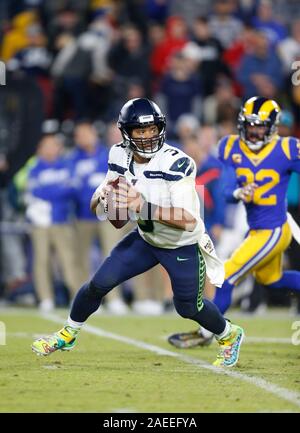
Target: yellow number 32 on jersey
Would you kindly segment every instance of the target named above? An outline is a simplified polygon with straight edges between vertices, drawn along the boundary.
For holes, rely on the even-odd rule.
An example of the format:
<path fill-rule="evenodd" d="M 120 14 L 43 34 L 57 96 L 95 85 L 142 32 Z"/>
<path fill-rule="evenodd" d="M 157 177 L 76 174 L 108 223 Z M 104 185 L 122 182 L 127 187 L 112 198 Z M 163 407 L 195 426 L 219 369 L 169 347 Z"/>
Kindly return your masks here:
<path fill-rule="evenodd" d="M 253 199 L 253 203 L 257 205 L 261 205 L 270 206 L 277 204 L 277 194 L 268 194 L 269 191 L 277 185 L 280 181 L 280 176 L 278 172 L 273 169 L 261 169 L 255 173 L 249 168 L 236 168 L 236 174 L 238 178 L 245 178 L 245 181 L 243 181 L 243 186 L 255 182 L 261 184 L 261 182 L 265 182 L 257 188 L 254 193 Z M 266 182 L 263 181 L 266 180 Z"/>

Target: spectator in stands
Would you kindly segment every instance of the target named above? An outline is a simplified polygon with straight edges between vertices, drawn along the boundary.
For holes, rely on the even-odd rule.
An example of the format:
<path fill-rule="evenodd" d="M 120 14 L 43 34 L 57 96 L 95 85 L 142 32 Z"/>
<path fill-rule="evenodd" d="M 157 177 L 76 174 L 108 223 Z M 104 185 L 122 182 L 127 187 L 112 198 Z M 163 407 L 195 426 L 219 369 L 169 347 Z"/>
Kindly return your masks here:
<path fill-rule="evenodd" d="M 1 59 L 6 62 L 10 59 L 19 51 L 28 46 L 28 27 L 33 24 L 36 24 L 38 21 L 36 13 L 32 11 L 24 11 L 15 16 L 12 20 L 11 24 L 11 28 L 4 36 L 2 44 L 1 53 Z"/>
<path fill-rule="evenodd" d="M 242 30 L 243 26 L 242 22 L 238 19 L 233 16 L 236 6 L 236 2 L 233 0 L 215 0 L 214 5 L 214 9 L 213 13 L 210 18 L 209 23 L 213 36 L 218 39 L 224 48 L 228 48 L 238 36 Z"/>
<path fill-rule="evenodd" d="M 166 31 L 164 26 L 160 23 L 154 22 L 150 22 L 148 28 L 148 38 L 150 50 L 149 62 L 150 64 L 151 76 L 152 86 L 151 91 L 155 93 L 158 89 L 160 80 L 162 75 L 166 70 L 162 70 L 161 60 L 162 60 L 160 47 L 163 43 L 166 37 Z"/>
<path fill-rule="evenodd" d="M 70 156 L 70 160 L 75 194 L 76 233 L 77 245 L 76 251 L 77 259 L 77 267 L 79 271 L 79 283 L 82 284 L 90 278 L 92 272 L 91 263 L 91 249 L 94 241 L 98 239 L 101 250 L 102 256 L 107 256 L 111 249 L 120 239 L 120 234 L 118 230 L 115 230 L 108 220 L 98 221 L 95 215 L 90 210 L 90 200 L 96 188 L 104 180 L 108 167 L 108 149 L 99 139 L 95 128 L 89 121 L 82 121 L 76 125 L 74 132 L 74 140 L 76 147 Z M 120 296 L 120 291 L 118 290 L 107 298 L 106 308 L 111 312 L 117 314 L 123 314 L 127 312 L 127 308 Z"/>
<path fill-rule="evenodd" d="M 69 156 L 73 179 L 75 204 L 75 213 L 77 220 L 78 232 L 80 239 L 80 244 L 82 247 L 79 252 L 80 254 L 80 262 L 84 270 L 83 282 L 88 279 L 90 272 L 88 261 L 89 254 L 82 245 L 85 235 L 81 230 L 85 233 L 85 226 L 89 227 L 91 223 L 97 222 L 96 216 L 90 212 L 89 203 L 92 195 L 95 189 L 102 181 L 108 168 L 108 150 L 99 140 L 95 127 L 88 121 L 83 120 L 76 125 L 74 132 L 74 136 L 75 148 Z M 90 248 L 91 240 L 90 234 L 86 234 L 87 250 Z M 95 228 L 93 223 L 91 229 Z"/>
<path fill-rule="evenodd" d="M 241 20 L 246 25 L 252 22 L 253 18 L 256 14 L 257 12 L 258 0 L 241 0 L 243 1 L 239 1 L 235 2 L 237 3 L 235 12 L 235 16 Z"/>
<path fill-rule="evenodd" d="M 276 16 L 280 17 L 280 19 L 284 20 L 285 23 L 290 23 L 294 19 L 299 17 L 299 1 L 297 0 L 273 0 L 272 3 L 273 8 L 276 13 Z"/>
<path fill-rule="evenodd" d="M 145 5 L 147 15 L 148 19 L 152 20 L 159 23 L 164 23 L 166 19 L 168 14 L 171 1 L 169 0 L 146 0 Z"/>
<path fill-rule="evenodd" d="M 51 63 L 51 57 L 46 47 L 47 40 L 39 24 L 33 24 L 28 27 L 26 31 L 27 37 L 27 46 L 19 51 L 16 52 L 14 56 L 10 61 L 15 63 L 14 68 L 18 68 L 35 77 L 44 76 L 48 74 L 48 70 Z"/>
<path fill-rule="evenodd" d="M 114 22 L 122 26 L 125 25 L 132 24 L 140 32 L 144 39 L 147 33 L 147 23 L 148 19 L 147 12 L 147 5 L 145 1 L 127 0 L 123 1 L 109 0 L 112 4 L 117 12 Z M 103 0 L 95 0 L 101 3 Z M 105 4 L 108 0 L 104 0 Z"/>
<path fill-rule="evenodd" d="M 169 66 L 170 60 L 173 54 L 179 51 L 184 47 L 188 40 L 187 25 L 185 21 L 179 16 L 171 16 L 166 20 L 165 29 L 166 27 L 165 34 L 160 34 L 159 37 L 160 40 L 155 42 L 152 46 L 151 57 L 151 65 L 153 74 L 156 79 L 158 79 L 163 76 L 166 72 Z"/>
<path fill-rule="evenodd" d="M 146 90 L 141 80 L 136 77 L 129 78 L 124 82 L 120 81 L 114 85 L 114 97 L 110 102 L 105 114 L 104 119 L 109 121 L 114 121 L 118 116 L 119 111 L 119 107 L 123 104 L 124 100 L 134 99 L 135 98 L 146 97 Z"/>
<path fill-rule="evenodd" d="M 53 116 L 61 121 L 66 117 L 70 117 L 70 114 L 65 112 L 71 109 L 71 116 L 77 120 L 87 115 L 87 83 L 92 71 L 92 63 L 90 51 L 79 45 L 77 40 L 70 35 L 63 34 L 56 41 L 59 52 L 54 60 L 51 71 L 54 81 L 54 101 Z"/>
<path fill-rule="evenodd" d="M 40 139 L 41 129 L 44 114 L 43 111 L 43 99 L 40 89 L 32 78 L 25 75 L 18 70 L 14 71 L 7 70 L 6 79 L 6 85 L 1 87 L 0 98 L 0 126 L 1 130 L 0 139 L 0 188 L 6 187 L 13 177 L 18 171 L 35 152 L 38 141 Z"/>
<path fill-rule="evenodd" d="M 229 121 L 235 122 L 239 111 L 240 104 L 240 100 L 235 96 L 232 82 L 228 78 L 220 76 L 216 82 L 215 91 L 212 95 L 208 96 L 204 101 L 203 106 L 203 119 L 205 124 L 211 125 L 220 124 L 224 122 Z"/>
<path fill-rule="evenodd" d="M 126 99 L 126 82 L 130 79 L 135 79 L 139 81 L 144 88 L 147 95 L 149 95 L 150 89 L 150 76 L 149 53 L 149 47 L 143 43 L 142 35 L 138 29 L 132 25 L 125 25 L 121 30 L 121 35 L 120 39 L 111 49 L 108 54 L 108 59 L 109 65 L 114 74 L 113 84 L 117 97 L 121 97 L 123 101 Z"/>
<path fill-rule="evenodd" d="M 69 98 L 71 104 L 69 108 L 74 109 L 74 116 L 76 120 L 86 117 L 90 109 L 88 105 L 88 96 L 89 84 L 91 79 L 95 85 L 92 90 L 97 92 L 98 99 L 103 99 L 103 93 L 94 87 L 97 85 L 105 87 L 110 84 L 111 76 L 111 72 L 107 64 L 107 54 L 111 45 L 112 37 L 112 29 L 106 14 L 100 14 L 92 21 L 87 31 L 83 33 L 77 38 L 67 34 L 62 34 L 57 40 L 57 47 L 59 51 L 54 61 L 52 68 L 52 73 L 55 80 L 55 98 L 54 117 L 62 120 L 65 116 L 66 103 L 65 99 Z"/>
<path fill-rule="evenodd" d="M 186 23 L 190 28 L 192 25 L 192 23 L 196 16 L 208 16 L 211 11 L 212 4 L 212 0 L 191 0 L 187 1 L 177 0 L 171 0 L 169 7 L 170 15 L 180 16 Z"/>
<path fill-rule="evenodd" d="M 264 33 L 260 32 L 256 32 L 255 39 L 252 54 L 246 54 L 241 64 L 237 77 L 244 89 L 243 97 L 246 99 L 254 95 L 260 95 L 267 98 L 273 98 L 281 90 L 283 83 L 282 65 L 277 55 L 274 50 L 270 48 L 268 40 Z"/>
<path fill-rule="evenodd" d="M 47 39 L 40 24 L 32 24 L 27 29 L 28 45 L 16 53 L 13 58 L 9 60 L 8 67 L 10 67 L 24 71 L 27 75 L 33 78 L 43 94 L 44 104 L 44 112 L 50 116 L 52 104 L 52 83 L 49 74 L 49 69 L 52 61 L 52 57 L 47 48 Z"/>
<path fill-rule="evenodd" d="M 180 115 L 176 123 L 175 128 L 176 138 L 173 140 L 168 140 L 168 144 L 181 148 L 184 141 L 189 138 L 193 136 L 197 135 L 198 131 L 200 127 L 200 122 L 198 118 L 192 114 L 187 113 Z"/>
<path fill-rule="evenodd" d="M 194 69 L 191 69 L 191 63 L 181 52 L 177 52 L 172 56 L 169 71 L 162 80 L 159 92 L 157 96 L 159 103 L 167 113 L 170 127 L 169 125 L 168 133 L 170 138 L 174 132 L 174 128 L 179 116 L 185 113 L 191 113 L 197 116 L 199 116 L 201 112 L 201 93 L 202 93 L 200 80 Z"/>
<path fill-rule="evenodd" d="M 251 55 L 254 50 L 256 31 L 253 27 L 249 25 L 245 25 L 242 30 L 242 31 L 237 38 L 223 53 L 223 59 L 226 64 L 231 70 L 235 76 L 237 70 L 238 70 L 243 59 L 246 54 Z"/>
<path fill-rule="evenodd" d="M 257 11 L 257 15 L 253 19 L 252 23 L 256 29 L 265 33 L 268 39 L 271 46 L 275 46 L 281 41 L 285 39 L 287 35 L 287 30 L 283 24 L 277 19 L 274 16 L 272 1 L 270 0 L 260 0 Z"/>
<path fill-rule="evenodd" d="M 1 240 L 0 257 L 3 267 L 1 276 L 3 280 L 4 288 L 4 292 L 6 299 L 11 299 L 28 280 L 26 254 L 24 244 L 25 237 L 22 228 L 22 220 L 21 213 L 17 207 L 15 201 L 15 196 L 13 188 L 11 186 L 6 190 L 0 190 L 0 198 L 2 202 L 1 217 Z M 33 293 L 30 298 L 34 301 Z M 1 295 L 1 286 L 0 288 L 0 297 Z"/>
<path fill-rule="evenodd" d="M 54 307 L 54 294 L 50 269 L 51 265 L 51 250 L 53 246 L 59 258 L 64 281 L 70 292 L 71 297 L 76 294 L 78 282 L 76 267 L 74 259 L 74 238 L 70 223 L 70 217 L 72 193 L 70 172 L 68 163 L 62 153 L 62 143 L 55 135 L 49 134 L 42 137 L 38 147 L 36 164 L 29 170 L 28 179 L 27 210 L 26 215 L 32 225 L 31 235 L 33 246 L 34 263 L 33 268 L 35 289 L 39 299 L 39 306 L 42 311 L 51 311 Z"/>
<path fill-rule="evenodd" d="M 296 19 L 292 24 L 291 29 L 291 35 L 280 42 L 278 46 L 278 52 L 283 64 L 285 72 L 289 75 L 291 71 L 292 65 L 295 60 L 300 57 L 300 19 Z"/>
<path fill-rule="evenodd" d="M 212 94 L 214 90 L 216 79 L 218 74 L 225 73 L 229 74 L 228 68 L 224 64 L 221 59 L 223 50 L 222 45 L 218 39 L 212 36 L 212 34 L 207 17 L 198 17 L 194 20 L 192 29 L 193 33 L 193 39 L 199 48 L 199 71 L 203 86 L 203 92 L 204 96 Z"/>
<path fill-rule="evenodd" d="M 49 48 L 52 53 L 57 53 L 57 40 L 61 35 L 66 34 L 73 36 L 75 38 L 79 36 L 85 29 L 85 15 L 82 10 L 78 9 L 79 5 L 77 1 L 77 9 L 67 4 L 64 5 L 63 2 L 43 1 L 40 7 L 41 16 L 49 39 Z"/>
<path fill-rule="evenodd" d="M 93 119 L 104 117 L 113 99 L 112 88 L 112 82 L 113 74 L 108 64 L 108 53 L 111 48 L 114 39 L 115 31 L 110 20 L 109 8 L 102 10 L 96 12 L 92 21 L 88 27 L 87 31 L 80 36 L 78 43 L 91 53 L 91 74 L 89 78 L 88 89 L 88 107 L 89 117 Z"/>

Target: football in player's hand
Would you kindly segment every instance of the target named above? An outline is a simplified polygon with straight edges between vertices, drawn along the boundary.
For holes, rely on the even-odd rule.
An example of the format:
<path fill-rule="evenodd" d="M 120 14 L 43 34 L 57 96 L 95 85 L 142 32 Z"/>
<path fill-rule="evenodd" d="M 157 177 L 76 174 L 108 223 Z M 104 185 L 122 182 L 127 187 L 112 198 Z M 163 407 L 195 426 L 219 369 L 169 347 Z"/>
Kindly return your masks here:
<path fill-rule="evenodd" d="M 108 182 L 107 186 L 109 187 L 106 198 L 107 204 L 107 213 L 109 221 L 117 228 L 123 227 L 127 222 L 129 218 L 128 209 L 124 208 L 120 209 L 116 203 L 116 199 L 119 192 L 119 187 L 120 183 L 126 183 L 125 178 L 120 176 L 116 179 L 112 181 Z"/>

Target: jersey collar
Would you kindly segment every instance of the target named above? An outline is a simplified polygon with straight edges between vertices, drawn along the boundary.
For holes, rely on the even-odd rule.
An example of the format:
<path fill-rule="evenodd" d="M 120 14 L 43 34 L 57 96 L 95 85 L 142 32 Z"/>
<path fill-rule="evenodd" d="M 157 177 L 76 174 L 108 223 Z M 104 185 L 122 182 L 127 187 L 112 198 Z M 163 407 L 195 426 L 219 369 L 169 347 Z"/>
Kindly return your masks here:
<path fill-rule="evenodd" d="M 251 161 L 254 166 L 257 166 L 264 160 L 269 156 L 275 147 L 278 141 L 279 137 L 280 136 L 276 135 L 271 142 L 266 145 L 257 153 L 253 152 L 243 141 L 244 140 L 240 139 L 239 144 L 241 150 L 247 158 Z"/>

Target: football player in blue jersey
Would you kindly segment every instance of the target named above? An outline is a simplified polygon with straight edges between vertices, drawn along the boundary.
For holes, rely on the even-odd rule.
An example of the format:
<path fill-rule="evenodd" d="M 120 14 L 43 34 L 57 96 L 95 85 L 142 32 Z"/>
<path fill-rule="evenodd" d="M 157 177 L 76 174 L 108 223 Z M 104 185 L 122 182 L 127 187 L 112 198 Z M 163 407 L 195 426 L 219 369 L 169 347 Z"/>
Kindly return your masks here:
<path fill-rule="evenodd" d="M 219 157 L 224 166 L 226 183 L 224 192 L 227 202 L 235 202 L 242 200 L 245 204 L 249 229 L 248 234 L 240 246 L 225 263 L 225 280 L 221 288 L 216 290 L 214 302 L 220 310 L 224 314 L 231 304 L 231 295 L 234 287 L 239 283 L 251 272 L 257 282 L 267 287 L 278 289 L 282 288 L 300 291 L 300 272 L 291 270 L 283 271 L 282 266 L 283 253 L 288 247 L 292 238 L 291 228 L 293 224 L 287 213 L 287 206 L 286 193 L 291 172 L 300 172 L 300 141 L 294 137 L 281 137 L 276 133 L 281 109 L 275 101 L 261 97 L 252 97 L 245 102 L 241 109 L 238 119 L 238 127 L 239 135 L 229 135 L 221 139 L 219 145 Z M 210 333 L 200 329 L 192 332 L 174 334 L 169 337 L 169 342 L 177 347 L 183 348 L 209 344 L 212 339 Z"/>
<path fill-rule="evenodd" d="M 175 308 L 182 317 L 189 318 L 208 329 L 215 335 L 219 345 L 219 352 L 214 365 L 219 367 L 232 367 L 237 363 L 244 333 L 242 328 L 224 319 L 215 304 L 203 298 L 203 289 L 206 277 L 217 286 L 222 285 L 224 278 L 224 270 L 222 262 L 217 258 L 212 242 L 206 232 L 200 213 L 199 199 L 195 186 L 196 165 L 194 161 L 183 152 L 165 143 L 166 119 L 154 102 L 144 98 L 139 98 L 128 101 L 121 110 L 118 123 L 124 142 L 114 145 L 110 150 L 107 175 L 103 183 L 96 190 L 91 201 L 91 210 L 108 212 L 109 219 L 115 227 L 119 228 L 126 223 L 130 212 L 136 218 L 138 226 L 116 245 L 89 282 L 83 285 L 75 297 L 67 323 L 61 330 L 49 336 L 42 337 L 33 342 L 32 350 L 39 355 L 48 355 L 57 350 L 69 350 L 74 347 L 79 330 L 90 315 L 98 309 L 104 296 L 120 283 L 146 271 L 160 263 L 168 272 L 172 285 Z M 120 217 L 123 209 L 126 215 L 122 221 Z"/>

